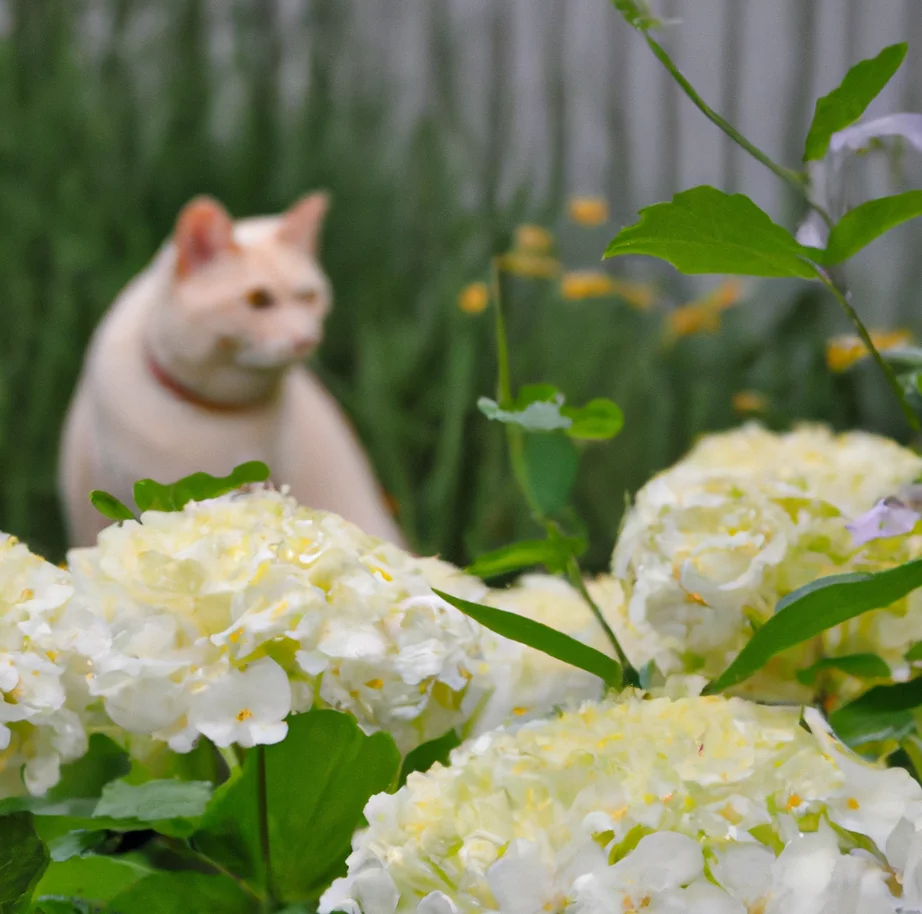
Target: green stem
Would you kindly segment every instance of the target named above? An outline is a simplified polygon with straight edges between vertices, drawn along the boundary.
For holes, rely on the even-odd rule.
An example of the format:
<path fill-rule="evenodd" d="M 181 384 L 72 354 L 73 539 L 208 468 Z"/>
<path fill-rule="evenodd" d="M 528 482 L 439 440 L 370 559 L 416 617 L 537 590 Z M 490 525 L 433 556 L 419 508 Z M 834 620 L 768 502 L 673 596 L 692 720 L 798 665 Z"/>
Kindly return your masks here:
<path fill-rule="evenodd" d="M 859 336 L 897 396 L 904 414 L 911 428 L 915 431 L 920 431 L 919 418 L 907 400 L 904 392 L 891 365 L 884 360 L 874 344 L 866 327 L 848 300 L 847 296 L 831 278 L 823 273 L 819 273 L 820 280 L 836 298 L 854 326 Z"/>
<path fill-rule="evenodd" d="M 571 555 L 568 560 L 567 567 L 567 574 L 571 583 L 578 591 L 605 632 L 622 667 L 622 684 L 635 686 L 639 684 L 639 675 L 628 659 L 615 634 L 605 618 L 600 608 L 593 599 L 586 586 L 576 557 Z"/>
<path fill-rule="evenodd" d="M 705 116 L 737 144 L 805 198 L 809 205 L 818 212 L 831 229 L 834 222 L 824 209 L 810 199 L 804 174 L 782 166 L 775 162 L 751 142 L 726 120 L 706 103 L 678 68 L 663 47 L 645 31 L 644 37 L 652 51 L 669 72 L 685 94 Z"/>
<path fill-rule="evenodd" d="M 494 316 L 498 365 L 497 390 L 497 400 L 501 407 L 507 407 L 512 399 L 511 390 L 507 339 L 504 318 L 502 308 L 499 258 L 495 257 L 491 261 L 491 294 L 494 305 Z"/>
<path fill-rule="evenodd" d="M 497 386 L 497 402 L 503 407 L 508 407 L 512 400 L 507 336 L 502 306 L 502 299 L 499 258 L 495 257 L 491 261 L 491 296 L 493 300 L 498 367 Z M 513 473 L 533 515 L 540 522 L 542 513 L 532 491 L 525 460 L 523 434 L 507 424 L 506 433 Z"/>
<path fill-rule="evenodd" d="M 265 914 L 269 914 L 277 907 L 274 896 L 271 864 L 270 841 L 268 815 L 267 780 L 265 757 L 265 749 L 264 745 L 257 745 L 254 750 L 257 754 L 257 777 L 259 834 L 261 851 L 265 869 L 266 879 L 266 896 L 263 902 L 263 910 Z"/>

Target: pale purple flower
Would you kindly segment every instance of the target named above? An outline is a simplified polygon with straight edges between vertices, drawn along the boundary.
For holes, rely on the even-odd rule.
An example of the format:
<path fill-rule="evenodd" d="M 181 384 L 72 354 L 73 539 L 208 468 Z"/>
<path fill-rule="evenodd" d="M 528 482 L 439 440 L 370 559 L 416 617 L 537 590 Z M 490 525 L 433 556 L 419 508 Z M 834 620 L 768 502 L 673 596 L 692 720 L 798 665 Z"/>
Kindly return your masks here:
<path fill-rule="evenodd" d="M 922 517 L 919 513 L 911 508 L 895 497 L 889 497 L 879 501 L 874 507 L 847 526 L 856 546 L 860 546 L 870 541 L 910 533 Z"/>

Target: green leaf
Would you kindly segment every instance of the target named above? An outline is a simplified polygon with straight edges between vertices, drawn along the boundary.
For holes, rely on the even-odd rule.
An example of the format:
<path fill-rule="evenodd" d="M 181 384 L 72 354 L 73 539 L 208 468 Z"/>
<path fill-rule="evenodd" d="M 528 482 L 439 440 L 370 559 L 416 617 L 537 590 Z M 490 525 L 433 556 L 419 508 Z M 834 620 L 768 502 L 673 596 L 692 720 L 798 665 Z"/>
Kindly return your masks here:
<path fill-rule="evenodd" d="M 544 515 L 554 515 L 565 507 L 578 474 L 579 454 L 571 440 L 563 434 L 527 435 L 523 442 L 523 454 L 531 495 Z"/>
<path fill-rule="evenodd" d="M 611 0 L 614 6 L 631 26 L 641 31 L 662 27 L 662 21 L 651 12 L 645 0 Z"/>
<path fill-rule="evenodd" d="M 585 550 L 587 545 L 585 540 L 573 537 L 560 537 L 540 540 L 523 540 L 481 555 L 466 569 L 468 573 L 486 580 L 526 568 L 543 565 L 553 572 L 558 572 L 564 568 L 570 556 L 580 556 Z"/>
<path fill-rule="evenodd" d="M 48 801 L 60 801 L 73 798 L 98 798 L 106 784 L 127 774 L 130 768 L 130 764 L 127 752 L 110 739 L 102 734 L 94 734 L 90 737 L 87 753 L 79 759 L 62 767 L 60 781 L 46 794 Z"/>
<path fill-rule="evenodd" d="M 832 136 L 858 119 L 875 97 L 879 94 L 899 68 L 907 52 L 907 45 L 902 43 L 885 47 L 876 57 L 859 62 L 849 70 L 839 87 L 817 100 L 813 120 L 806 140 L 804 161 L 823 159 L 826 154 Z"/>
<path fill-rule="evenodd" d="M 922 190 L 913 190 L 899 194 L 875 199 L 862 204 L 847 212 L 832 229 L 822 260 L 824 264 L 831 265 L 843 262 L 884 233 L 895 226 L 922 215 Z"/>
<path fill-rule="evenodd" d="M 149 868 L 124 857 L 87 856 L 70 858 L 66 861 L 50 865 L 36 888 L 36 896 L 76 897 L 97 903 L 105 903 L 150 873 Z"/>
<path fill-rule="evenodd" d="M 243 767 L 235 772 L 226 782 L 216 789 L 202 818 L 199 830 L 192 837 L 193 846 L 234 875 L 261 890 L 266 887 L 266 875 L 260 842 L 259 821 L 257 752 L 249 752 L 246 757 Z"/>
<path fill-rule="evenodd" d="M 390 735 L 380 732 L 367 737 L 350 716 L 333 710 L 314 710 L 289 718 L 289 733 L 283 742 L 264 748 L 272 883 L 275 894 L 284 902 L 302 901 L 318 896 L 334 878 L 345 872 L 345 859 L 350 850 L 352 834 L 359 825 L 365 805 L 372 795 L 386 790 L 396 781 L 401 757 Z"/>
<path fill-rule="evenodd" d="M 233 879 L 220 875 L 210 875 L 194 872 L 158 872 L 145 877 L 113 898 L 106 910 L 115 914 L 189 914 L 193 912 L 208 912 L 212 914 L 251 914 L 260 910 L 258 900 L 244 891 Z"/>
<path fill-rule="evenodd" d="M 67 898 L 52 896 L 44 896 L 36 900 L 33 909 L 34 914 L 93 914 L 93 909 L 89 903 L 79 899 Z"/>
<path fill-rule="evenodd" d="M 846 656 L 824 658 L 805 669 L 797 671 L 796 678 L 803 684 L 809 686 L 814 684 L 819 673 L 825 670 L 836 670 L 858 678 L 870 679 L 879 678 L 889 678 L 891 673 L 889 665 L 878 655 L 871 653 L 860 653 Z"/>
<path fill-rule="evenodd" d="M 565 634 L 532 619 L 510 612 L 461 599 L 436 590 L 437 595 L 485 627 L 504 637 L 533 648 L 599 677 L 608 685 L 617 688 L 622 684 L 622 671 L 619 663 L 605 654 Z"/>
<path fill-rule="evenodd" d="M 106 785 L 94 812 L 94 817 L 133 820 L 152 823 L 164 820 L 183 819 L 195 819 L 204 813 L 212 794 L 212 785 L 207 782 L 172 780 L 151 781 L 137 785 L 116 781 Z"/>
<path fill-rule="evenodd" d="M 108 841 L 106 832 L 100 831 L 75 830 L 68 832 L 47 843 L 51 859 L 56 862 L 64 861 L 74 857 L 79 857 L 96 851 Z"/>
<path fill-rule="evenodd" d="M 566 429 L 567 435 L 575 439 L 590 440 L 607 440 L 618 434 L 624 425 L 624 416 L 619 406 L 608 398 L 595 398 L 582 407 L 562 406 L 561 411 L 562 415 L 572 420 L 572 425 Z"/>
<path fill-rule="evenodd" d="M 398 786 L 402 786 L 406 781 L 408 775 L 414 772 L 426 772 L 437 762 L 443 765 L 447 765 L 451 751 L 461 745 L 461 740 L 456 730 L 450 730 L 440 737 L 422 744 L 408 754 L 404 760 Z"/>
<path fill-rule="evenodd" d="M 905 654 L 905 659 L 911 662 L 913 662 L 922 660 L 922 642 L 915 642 Z"/>
<path fill-rule="evenodd" d="M 144 512 L 148 510 L 167 511 L 180 511 L 189 501 L 200 501 L 217 497 L 249 484 L 263 482 L 269 478 L 270 470 L 263 462 L 253 461 L 237 466 L 227 477 L 216 477 L 200 472 L 183 478 L 171 484 L 162 484 L 150 479 L 144 479 L 137 482 L 134 487 L 134 499 L 139 511 Z"/>
<path fill-rule="evenodd" d="M 868 743 L 892 739 L 901 740 L 914 729 L 915 724 L 912 710 L 922 705 L 922 677 L 906 682 L 874 687 L 857 699 L 832 712 L 829 721 L 837 735 L 850 746 L 858 746 Z"/>
<path fill-rule="evenodd" d="M 922 585 L 922 558 L 886 571 L 871 573 L 855 573 L 821 578 L 787 595 L 777 604 L 775 614 L 756 632 L 727 670 L 705 687 L 703 694 L 713 694 L 745 680 L 777 654 L 814 637 L 826 630 L 871 610 L 888 606 Z"/>
<path fill-rule="evenodd" d="M 563 416 L 560 412 L 564 397 L 552 401 L 536 400 L 522 407 L 516 406 L 509 409 L 502 408 L 493 400 L 486 397 L 480 397 L 477 402 L 478 409 L 490 420 L 516 426 L 530 432 L 543 432 L 569 428 L 572 424 L 572 420 Z"/>
<path fill-rule="evenodd" d="M 609 257 L 631 254 L 644 254 L 662 258 L 685 274 L 708 274 L 715 273 L 775 277 L 817 278 L 818 273 L 808 259 L 818 251 L 801 246 L 790 233 L 776 223 L 750 199 L 740 194 L 728 194 L 709 186 L 701 186 L 676 194 L 671 202 L 659 203 L 640 210 L 641 221 L 624 229 L 610 242 L 604 256 Z"/>
<path fill-rule="evenodd" d="M 35 887 L 49 863 L 49 855 L 44 845 L 35 832 L 32 816 L 28 813 L 15 813 L 0 819 L 0 914 L 15 914 L 28 909 Z"/>
<path fill-rule="evenodd" d="M 136 518 L 130 509 L 114 496 L 102 490 L 93 490 L 89 496 L 91 504 L 104 516 L 115 521 L 131 520 Z"/>

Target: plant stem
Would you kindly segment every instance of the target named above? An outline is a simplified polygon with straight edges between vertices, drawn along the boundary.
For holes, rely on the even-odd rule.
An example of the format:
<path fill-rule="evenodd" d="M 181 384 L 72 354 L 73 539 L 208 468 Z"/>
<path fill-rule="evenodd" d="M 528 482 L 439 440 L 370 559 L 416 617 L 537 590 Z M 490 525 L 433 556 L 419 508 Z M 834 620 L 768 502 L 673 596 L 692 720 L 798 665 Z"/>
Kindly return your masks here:
<path fill-rule="evenodd" d="M 497 387 L 497 401 L 501 407 L 507 408 L 512 400 L 507 337 L 503 312 L 499 257 L 494 257 L 491 261 L 491 296 L 493 300 L 498 368 Z M 524 455 L 524 446 L 522 433 L 507 424 L 506 433 L 513 473 L 533 515 L 541 523 L 542 513 L 532 492 Z"/>
<path fill-rule="evenodd" d="M 267 782 L 264 745 L 257 745 L 254 750 L 257 754 L 257 772 L 258 810 L 260 846 L 266 874 L 266 896 L 262 903 L 265 914 L 269 914 L 277 907 L 274 896 L 271 864 L 270 841 L 268 815 Z"/>
<path fill-rule="evenodd" d="M 859 336 L 897 396 L 903 412 L 911 428 L 915 431 L 920 431 L 919 418 L 907 400 L 904 392 L 891 365 L 884 360 L 874 344 L 867 329 L 848 299 L 848 293 L 841 288 L 831 277 L 823 272 L 818 271 L 819 278 L 835 297 L 853 324 Z"/>
<path fill-rule="evenodd" d="M 644 38 L 653 53 L 667 69 L 686 95 L 706 117 L 727 135 L 732 140 L 782 180 L 796 190 L 799 195 L 805 198 L 811 207 L 817 211 L 830 228 L 834 225 L 831 217 L 823 208 L 810 199 L 805 174 L 782 166 L 775 162 L 751 142 L 717 112 L 707 104 L 677 67 L 663 47 L 644 30 Z"/>
<path fill-rule="evenodd" d="M 578 591 L 605 632 L 614 650 L 622 668 L 622 684 L 635 686 L 639 684 L 639 675 L 628 659 L 619 642 L 617 637 L 605 618 L 601 610 L 592 597 L 585 585 L 580 567 L 576 557 L 571 555 L 568 560 L 567 567 L 567 573 L 571 583 Z"/>

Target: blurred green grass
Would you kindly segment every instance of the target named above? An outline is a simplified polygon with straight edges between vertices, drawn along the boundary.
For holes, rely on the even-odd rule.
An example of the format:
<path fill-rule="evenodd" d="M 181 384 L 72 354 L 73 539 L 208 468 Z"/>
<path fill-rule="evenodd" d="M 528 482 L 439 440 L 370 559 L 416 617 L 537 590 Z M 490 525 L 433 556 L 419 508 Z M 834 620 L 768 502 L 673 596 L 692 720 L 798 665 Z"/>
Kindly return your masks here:
<path fill-rule="evenodd" d="M 467 314 L 457 308 L 458 293 L 468 282 L 485 279 L 491 255 L 508 248 L 516 226 L 526 220 L 553 228 L 562 260 L 570 267 L 596 263 L 613 226 L 587 230 L 565 220 L 562 59 L 548 60 L 547 105 L 552 124 L 550 183 L 539 192 L 525 180 L 510 191 L 502 179 L 509 101 L 504 91 L 508 36 L 498 14 L 488 50 L 492 100 L 483 137 L 468 128 L 458 106 L 461 90 L 443 3 L 425 7 L 431 62 L 427 104 L 395 151 L 393 91 L 353 52 L 345 26 L 356 5 L 346 0 L 309 0 L 297 38 L 309 63 L 309 79 L 294 108 L 282 104 L 281 33 L 276 3 L 234 4 L 232 72 L 206 65 L 209 29 L 204 0 L 171 0 L 168 28 L 138 41 L 134 29 L 145 4 L 130 0 L 10 0 L 8 32 L 0 41 L 0 335 L 0 526 L 54 559 L 65 547 L 54 487 L 59 429 L 93 327 L 124 283 L 143 267 L 169 232 L 178 209 L 195 193 L 211 192 L 239 216 L 280 210 L 310 188 L 326 187 L 335 197 L 322 255 L 337 297 L 317 369 L 354 419 L 385 487 L 399 505 L 401 522 L 418 550 L 460 561 L 533 530 L 508 473 L 502 433 L 476 413 L 475 399 L 494 390 L 491 313 Z M 627 428 L 612 444 L 587 448 L 574 501 L 590 527 L 590 567 L 605 566 L 627 494 L 680 455 L 698 433 L 734 424 L 732 393 L 755 387 L 769 398 L 768 424 L 783 426 L 795 418 L 813 418 L 902 434 L 898 412 L 873 370 L 832 378 L 824 368 L 824 340 L 838 320 L 834 307 L 817 293 L 776 285 L 723 315 L 721 331 L 663 344 L 663 310 L 636 311 L 616 297 L 563 301 L 555 283 L 509 276 L 504 283 L 516 383 L 551 381 L 575 401 L 610 395 L 625 409 Z M 233 115 L 219 132 L 213 129 L 220 89 L 231 76 L 237 91 Z M 82 29 L 90 5 L 111 27 L 91 56 Z M 663 301 L 677 303 L 693 295 L 680 277 L 660 274 Z M 143 72 L 159 73 L 164 83 L 154 94 L 144 90 Z M 650 266 L 618 263 L 613 269 L 638 272 Z"/>

